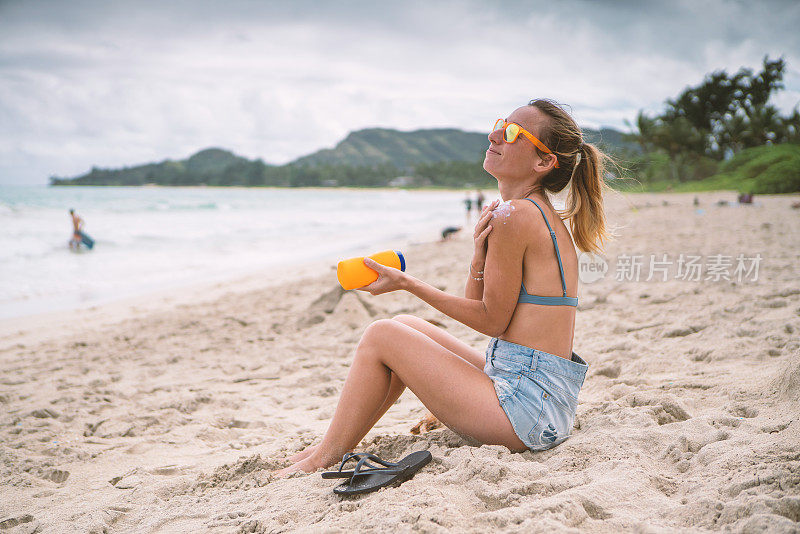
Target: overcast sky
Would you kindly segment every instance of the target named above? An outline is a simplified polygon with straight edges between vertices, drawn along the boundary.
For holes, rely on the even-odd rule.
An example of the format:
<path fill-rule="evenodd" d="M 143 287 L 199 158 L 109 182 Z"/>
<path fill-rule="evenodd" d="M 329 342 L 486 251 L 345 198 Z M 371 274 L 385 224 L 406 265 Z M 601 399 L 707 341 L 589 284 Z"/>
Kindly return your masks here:
<path fill-rule="evenodd" d="M 625 128 L 624 119 L 633 120 L 638 110 L 658 111 L 666 100 L 718 68 L 733 72 L 744 66 L 759 70 L 764 55 L 787 60 L 786 89 L 774 101 L 785 112 L 800 103 L 800 1 L 599 1 L 403 2 L 239 1 L 71 1 L 0 0 L 0 184 L 45 184 L 51 175 L 76 176 L 95 166 L 114 167 L 186 157 L 203 148 L 217 146 L 276 165 L 337 143 L 350 131 L 375 125 L 403 129 L 454 127 L 480 132 L 533 97 L 551 97 L 571 106 L 579 125 Z"/>

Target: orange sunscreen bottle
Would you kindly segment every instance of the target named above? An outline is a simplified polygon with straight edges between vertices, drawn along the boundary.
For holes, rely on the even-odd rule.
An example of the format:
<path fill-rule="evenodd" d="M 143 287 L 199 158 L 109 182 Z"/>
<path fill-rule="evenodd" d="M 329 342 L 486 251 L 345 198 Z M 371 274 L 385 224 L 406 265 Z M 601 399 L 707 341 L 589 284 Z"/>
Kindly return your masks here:
<path fill-rule="evenodd" d="M 337 276 L 340 284 L 345 290 L 349 290 L 363 287 L 373 282 L 378 279 L 378 273 L 366 266 L 363 262 L 364 257 L 357 257 L 344 260 L 339 262 L 337 268 Z M 402 271 L 405 271 L 405 260 L 402 252 L 391 250 L 387 250 L 368 256 L 368 257 L 381 264 L 390 267 L 396 268 Z"/>

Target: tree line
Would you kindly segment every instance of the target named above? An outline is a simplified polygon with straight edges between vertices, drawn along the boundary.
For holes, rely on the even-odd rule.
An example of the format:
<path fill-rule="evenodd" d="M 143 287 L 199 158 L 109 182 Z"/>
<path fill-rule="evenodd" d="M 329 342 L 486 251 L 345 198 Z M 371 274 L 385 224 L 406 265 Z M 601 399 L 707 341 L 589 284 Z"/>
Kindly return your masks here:
<path fill-rule="evenodd" d="M 65 178 L 51 177 L 51 185 L 83 185 L 128 186 L 156 185 L 165 186 L 189 186 L 204 185 L 208 186 L 281 187 L 383 187 L 397 185 L 404 187 L 489 187 L 495 185 L 495 179 L 484 171 L 481 162 L 448 162 L 426 163 L 402 169 L 390 163 L 362 166 L 326 164 L 312 166 L 298 165 L 270 166 L 260 160 L 250 161 L 241 159 L 220 170 L 206 171 L 188 168 L 182 161 L 169 161 L 137 168 L 114 170 L 94 167 L 89 173 L 77 178 Z"/>
<path fill-rule="evenodd" d="M 628 137 L 640 145 L 644 155 L 629 159 L 629 174 L 645 182 L 664 180 L 680 183 L 703 180 L 719 173 L 735 170 L 730 163 L 738 155 L 749 150 L 749 156 L 736 159 L 742 163 L 751 161 L 757 154 L 763 157 L 778 145 L 798 145 L 800 141 L 800 112 L 796 106 L 791 113 L 784 115 L 770 102 L 770 98 L 784 87 L 783 80 L 786 64 L 783 58 L 772 60 L 768 56 L 763 59 L 761 72 L 744 67 L 732 75 L 721 69 L 711 73 L 698 85 L 687 88 L 676 97 L 666 101 L 663 112 L 652 116 L 640 110 L 635 125 L 637 131 Z M 793 173 L 800 170 L 799 161 L 785 167 L 784 185 L 800 181 Z M 800 158 L 800 150 L 782 149 L 780 160 Z M 800 185 L 788 185 L 788 190 L 800 190 Z M 772 182 L 778 183 L 782 180 L 774 175 Z"/>

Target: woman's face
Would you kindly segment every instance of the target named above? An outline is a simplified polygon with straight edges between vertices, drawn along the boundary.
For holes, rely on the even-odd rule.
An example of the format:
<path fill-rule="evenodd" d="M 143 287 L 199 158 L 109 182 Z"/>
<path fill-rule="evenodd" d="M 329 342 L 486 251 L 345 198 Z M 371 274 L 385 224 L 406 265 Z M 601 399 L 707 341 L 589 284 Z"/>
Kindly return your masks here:
<path fill-rule="evenodd" d="M 522 180 L 529 179 L 536 173 L 547 169 L 548 165 L 542 159 L 531 141 L 521 134 L 517 138 L 513 143 L 505 143 L 503 130 L 490 132 L 488 138 L 490 145 L 486 153 L 483 168 L 490 174 L 499 180 Z M 536 137 L 541 139 L 541 132 L 546 121 L 547 117 L 534 106 L 524 106 L 517 109 L 504 120 L 518 124 Z"/>

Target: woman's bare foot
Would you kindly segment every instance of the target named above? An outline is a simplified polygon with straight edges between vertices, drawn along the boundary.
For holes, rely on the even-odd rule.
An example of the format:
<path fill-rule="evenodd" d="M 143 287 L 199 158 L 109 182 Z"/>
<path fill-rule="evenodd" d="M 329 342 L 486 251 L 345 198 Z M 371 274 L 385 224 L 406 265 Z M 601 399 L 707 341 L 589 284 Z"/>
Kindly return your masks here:
<path fill-rule="evenodd" d="M 312 445 L 307 447 L 301 451 L 287 458 L 287 459 L 293 463 L 295 463 L 305 459 L 315 452 L 320 444 L 315 444 L 317 445 Z"/>
<path fill-rule="evenodd" d="M 290 466 L 274 472 L 272 474 L 278 478 L 283 478 L 293 473 L 300 472 L 310 473 L 319 470 L 319 469 L 328 467 L 336 462 L 328 462 L 318 459 L 315 455 L 311 455 L 306 458 L 297 462 Z"/>

